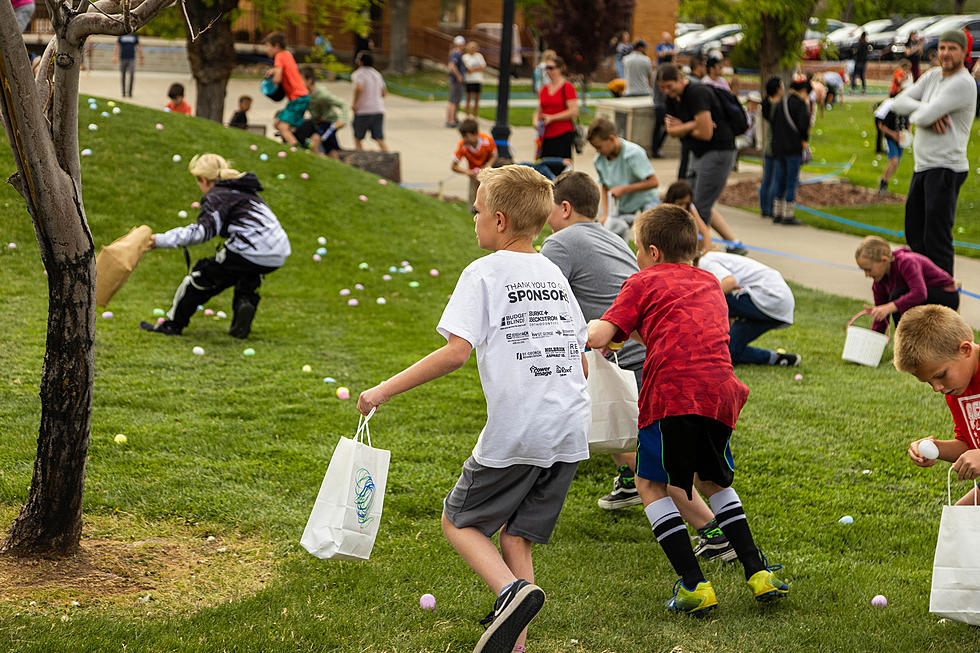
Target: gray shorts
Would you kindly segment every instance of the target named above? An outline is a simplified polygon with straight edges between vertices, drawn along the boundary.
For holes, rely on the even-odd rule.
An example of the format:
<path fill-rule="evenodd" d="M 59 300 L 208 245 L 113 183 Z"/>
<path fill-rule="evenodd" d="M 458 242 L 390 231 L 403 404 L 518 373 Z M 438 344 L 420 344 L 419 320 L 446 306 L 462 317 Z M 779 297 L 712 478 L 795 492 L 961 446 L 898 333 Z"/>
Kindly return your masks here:
<path fill-rule="evenodd" d="M 456 79 L 455 76 L 450 75 L 449 84 L 449 96 L 448 101 L 452 104 L 459 104 L 463 95 L 464 83 Z"/>
<path fill-rule="evenodd" d="M 689 173 L 693 178 L 692 188 L 693 192 L 692 201 L 704 223 L 710 226 L 711 216 L 711 210 L 724 189 L 729 175 L 733 167 L 737 154 L 735 150 L 711 150 L 698 157 L 692 157 Z"/>
<path fill-rule="evenodd" d="M 515 465 L 503 468 L 493 468 L 482 466 L 471 457 L 464 462 L 462 473 L 456 485 L 444 501 L 444 514 L 456 528 L 474 527 L 489 538 L 506 524 L 505 530 L 508 534 L 521 537 L 535 543 L 547 543 L 553 531 L 579 463 L 558 462 L 547 468 L 528 465 Z"/>

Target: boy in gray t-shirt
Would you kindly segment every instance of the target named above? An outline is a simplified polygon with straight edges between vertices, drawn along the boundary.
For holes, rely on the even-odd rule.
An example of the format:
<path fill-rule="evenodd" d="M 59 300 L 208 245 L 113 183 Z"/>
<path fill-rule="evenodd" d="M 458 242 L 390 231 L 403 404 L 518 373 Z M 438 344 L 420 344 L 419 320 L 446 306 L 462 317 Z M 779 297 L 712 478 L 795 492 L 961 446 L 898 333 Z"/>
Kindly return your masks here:
<path fill-rule="evenodd" d="M 599 204 L 599 187 L 587 174 L 580 172 L 566 172 L 554 181 L 555 205 L 547 221 L 554 233 L 544 241 L 540 252 L 558 266 L 566 278 L 587 322 L 601 317 L 612 304 L 625 280 L 639 270 L 633 253 L 623 240 L 596 221 Z M 713 519 L 713 514 L 699 494 L 695 492 L 691 501 L 683 491 L 668 485 L 668 490 L 684 519 L 698 530 L 701 541 L 695 548 L 696 554 L 709 558 L 721 557 L 724 561 L 735 560 L 735 552 Z M 641 503 L 634 481 L 636 453 L 612 454 L 618 469 L 612 492 L 598 500 L 598 505 L 608 511 Z M 630 339 L 618 353 L 619 367 L 635 372 L 638 389 L 641 385 L 645 348 Z"/>

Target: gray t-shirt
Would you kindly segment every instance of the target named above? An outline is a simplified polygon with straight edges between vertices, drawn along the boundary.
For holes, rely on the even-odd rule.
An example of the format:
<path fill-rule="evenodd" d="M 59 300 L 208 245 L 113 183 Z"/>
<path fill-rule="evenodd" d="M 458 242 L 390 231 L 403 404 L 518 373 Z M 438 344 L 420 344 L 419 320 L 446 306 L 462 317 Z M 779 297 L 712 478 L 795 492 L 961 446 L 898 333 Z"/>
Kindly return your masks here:
<path fill-rule="evenodd" d="M 600 318 L 612 304 L 619 292 L 624 281 L 638 270 L 634 254 L 621 238 L 596 222 L 581 222 L 569 226 L 553 234 L 544 241 L 541 252 L 559 268 L 568 281 L 586 321 Z M 645 347 L 630 339 L 618 354 L 619 365 L 624 369 L 635 370 L 641 368 L 645 357 Z"/>
<path fill-rule="evenodd" d="M 650 78 L 652 70 L 652 64 L 650 58 L 644 54 L 638 51 L 634 51 L 622 59 L 625 80 L 626 84 L 625 89 L 625 94 L 631 96 L 646 95 L 651 93 Z"/>

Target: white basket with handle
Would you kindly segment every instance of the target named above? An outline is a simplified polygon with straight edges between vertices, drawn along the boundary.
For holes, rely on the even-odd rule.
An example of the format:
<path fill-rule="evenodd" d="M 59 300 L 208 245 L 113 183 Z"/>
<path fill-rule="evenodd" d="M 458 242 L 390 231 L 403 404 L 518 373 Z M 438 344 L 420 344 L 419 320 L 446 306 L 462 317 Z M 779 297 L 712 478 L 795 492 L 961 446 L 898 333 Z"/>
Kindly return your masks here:
<path fill-rule="evenodd" d="M 865 309 L 851 318 L 846 327 L 846 338 L 842 355 L 843 360 L 877 368 L 890 337 L 891 325 L 888 321 L 887 333 L 883 334 L 873 330 L 853 325 L 854 321 L 860 316 L 871 313 L 869 309 Z"/>

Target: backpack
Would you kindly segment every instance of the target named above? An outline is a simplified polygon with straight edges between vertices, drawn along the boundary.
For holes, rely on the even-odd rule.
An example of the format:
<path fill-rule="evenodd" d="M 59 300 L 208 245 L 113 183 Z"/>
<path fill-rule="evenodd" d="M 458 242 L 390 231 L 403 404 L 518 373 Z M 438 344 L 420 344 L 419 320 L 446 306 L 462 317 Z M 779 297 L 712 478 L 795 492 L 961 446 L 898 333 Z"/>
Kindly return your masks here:
<path fill-rule="evenodd" d="M 709 85 L 718 100 L 722 110 L 722 114 L 735 136 L 743 134 L 748 130 L 748 118 L 737 97 L 730 91 L 711 85 Z"/>

